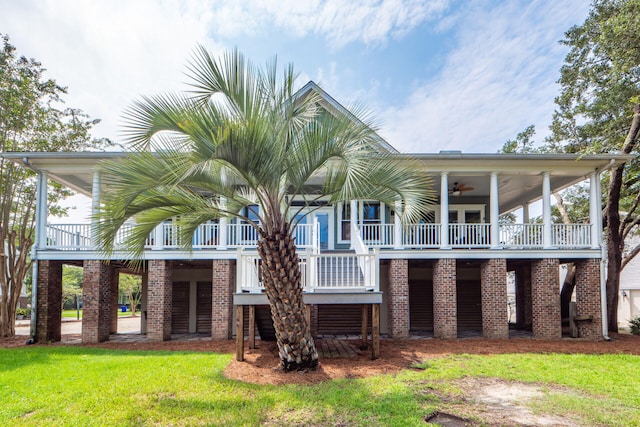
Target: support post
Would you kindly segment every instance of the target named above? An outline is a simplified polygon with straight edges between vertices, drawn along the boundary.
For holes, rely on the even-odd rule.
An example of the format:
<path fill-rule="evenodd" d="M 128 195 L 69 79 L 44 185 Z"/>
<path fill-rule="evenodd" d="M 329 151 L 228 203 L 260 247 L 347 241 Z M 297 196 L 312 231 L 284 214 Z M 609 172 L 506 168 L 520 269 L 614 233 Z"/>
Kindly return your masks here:
<path fill-rule="evenodd" d="M 543 248 L 548 249 L 552 247 L 552 229 L 551 206 L 551 197 L 550 176 L 549 172 L 543 172 L 543 196 L 542 200 L 543 204 Z"/>
<path fill-rule="evenodd" d="M 353 199 L 350 203 L 350 233 L 354 233 L 359 231 L 359 228 L 357 227 L 358 211 L 358 202 Z M 355 236 L 350 236 L 350 250 L 356 249 L 353 244 Z"/>
<path fill-rule="evenodd" d="M 250 304 L 249 309 L 249 323 L 248 327 L 249 343 L 248 342 L 249 349 L 255 349 L 255 306 Z"/>
<path fill-rule="evenodd" d="M 236 361 L 244 361 L 244 321 L 243 306 L 239 305 L 236 308 Z"/>
<path fill-rule="evenodd" d="M 380 304 L 372 304 L 372 351 L 371 355 L 372 361 L 380 357 Z"/>
<path fill-rule="evenodd" d="M 490 180 L 490 242 L 491 248 L 495 249 L 500 247 L 499 236 L 499 199 L 498 176 L 497 172 L 492 172 Z"/>
<path fill-rule="evenodd" d="M 440 215 L 441 229 L 440 238 L 440 249 L 450 249 L 449 240 L 449 216 L 448 183 L 448 172 L 442 172 L 441 175 L 440 210 Z"/>
<path fill-rule="evenodd" d="M 91 202 L 91 214 L 92 212 L 91 225 L 90 240 L 92 248 L 95 248 L 97 245 L 97 227 L 98 225 L 96 217 L 100 207 L 100 199 L 101 195 L 100 184 L 100 174 L 98 171 L 94 171 L 93 174 Z"/>
<path fill-rule="evenodd" d="M 37 239 L 37 249 L 45 249 L 47 244 L 47 220 L 48 214 L 47 191 L 47 187 L 48 179 L 46 171 L 38 172 L 37 189 L 38 189 L 37 196 L 37 203 L 36 207 L 37 219 L 36 227 L 37 229 L 36 233 Z"/>
<path fill-rule="evenodd" d="M 590 186 L 589 184 L 590 192 L 590 222 L 591 226 L 590 229 L 591 249 L 600 249 L 600 244 L 598 224 L 598 212 L 600 209 L 600 199 L 598 193 L 598 186 L 596 180 L 599 177 L 594 173 L 589 175 Z"/>
<path fill-rule="evenodd" d="M 399 199 L 395 201 L 394 230 L 393 238 L 394 240 L 394 249 L 403 249 L 403 241 L 402 243 L 403 234 L 401 218 L 402 210 L 402 203 Z"/>
<path fill-rule="evenodd" d="M 365 351 L 368 347 L 368 304 L 362 304 L 361 309 L 361 335 L 362 341 L 360 349 Z"/>

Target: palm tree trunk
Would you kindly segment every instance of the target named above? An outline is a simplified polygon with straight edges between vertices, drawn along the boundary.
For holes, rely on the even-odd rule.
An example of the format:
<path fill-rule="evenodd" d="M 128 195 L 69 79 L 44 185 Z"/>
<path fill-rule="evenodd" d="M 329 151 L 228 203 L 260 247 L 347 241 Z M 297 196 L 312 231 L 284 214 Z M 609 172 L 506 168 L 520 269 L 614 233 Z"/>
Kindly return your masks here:
<path fill-rule="evenodd" d="M 297 370 L 315 369 L 318 365 L 318 355 L 305 314 L 305 308 L 302 291 L 300 265 L 294 240 L 290 237 L 288 232 L 289 224 L 284 224 L 283 229 L 271 235 L 262 232 L 258 245 L 258 253 L 262 261 L 262 268 L 263 282 L 270 306 L 278 345 L 282 369 L 286 372 Z"/>

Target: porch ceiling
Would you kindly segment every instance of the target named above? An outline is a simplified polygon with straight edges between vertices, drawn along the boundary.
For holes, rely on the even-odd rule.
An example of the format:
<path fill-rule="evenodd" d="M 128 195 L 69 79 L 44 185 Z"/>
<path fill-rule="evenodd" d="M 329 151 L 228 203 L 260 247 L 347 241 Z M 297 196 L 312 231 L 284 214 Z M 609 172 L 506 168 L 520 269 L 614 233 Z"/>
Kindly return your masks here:
<path fill-rule="evenodd" d="M 505 212 L 515 209 L 525 203 L 539 200 L 542 195 L 542 171 L 550 172 L 552 191 L 558 191 L 586 179 L 590 173 L 602 170 L 612 164 L 617 164 L 627 161 L 633 157 L 616 154 L 607 154 L 584 156 L 575 155 L 539 154 L 520 155 L 514 154 L 463 154 L 456 152 L 444 152 L 437 154 L 397 154 L 402 158 L 418 158 L 432 178 L 436 195 L 440 194 L 441 173 L 447 172 L 449 189 L 457 182 L 475 188 L 458 196 L 450 195 L 450 204 L 478 203 L 478 198 L 488 198 L 491 172 L 498 172 L 500 211 Z M 49 178 L 59 182 L 82 194 L 90 196 L 92 191 L 93 173 L 100 160 L 126 157 L 126 152 L 97 152 L 59 153 L 25 152 L 23 153 L 1 153 L 3 157 L 36 171 L 47 171 Z"/>

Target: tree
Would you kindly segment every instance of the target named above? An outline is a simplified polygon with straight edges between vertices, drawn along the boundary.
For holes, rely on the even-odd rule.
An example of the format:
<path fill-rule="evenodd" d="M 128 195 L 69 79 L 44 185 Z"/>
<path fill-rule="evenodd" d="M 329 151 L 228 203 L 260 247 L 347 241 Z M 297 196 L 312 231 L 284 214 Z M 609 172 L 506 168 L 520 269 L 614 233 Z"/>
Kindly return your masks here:
<path fill-rule="evenodd" d="M 17 56 L 15 47 L 9 43 L 9 37 L 0 35 L 2 42 L 0 53 L 0 153 L 8 151 L 76 151 L 84 148 L 102 146 L 106 141 L 90 140 L 89 131 L 94 123 L 78 109 L 62 108 L 62 97 L 67 91 L 53 80 L 44 78 L 44 68 L 35 60 Z M 34 240 L 35 200 L 36 193 L 34 173 L 0 157 L 0 336 L 13 336 L 15 332 L 15 312 L 23 283 L 31 267 L 30 250 Z M 57 202 L 71 193 L 53 182 L 47 190 L 50 213 L 54 215 L 64 213 Z"/>
<path fill-rule="evenodd" d="M 131 310 L 131 315 L 135 317 L 136 315 L 136 309 L 141 300 L 142 292 L 142 280 L 140 276 L 133 275 L 129 274 L 120 274 L 119 279 L 119 291 L 128 299 Z"/>
<path fill-rule="evenodd" d="M 83 274 L 83 270 L 81 267 L 69 266 L 63 266 L 62 287 L 62 303 L 63 309 L 69 303 L 73 302 L 73 306 L 75 307 L 77 302 L 77 298 L 82 296 Z"/>
<path fill-rule="evenodd" d="M 105 163 L 102 168 L 107 190 L 104 194 L 104 206 L 99 213 L 99 244 L 108 251 L 119 228 L 130 218 L 135 219 L 134 230 L 125 244 L 134 255 L 141 256 L 146 238 L 155 226 L 170 218 L 177 222 L 184 246 L 188 248 L 198 224 L 221 217 L 235 217 L 254 227 L 259 234 L 258 251 L 261 261 L 264 287 L 270 305 L 283 371 L 317 367 L 318 357 L 306 318 L 302 296 L 300 264 L 292 234 L 299 214 L 318 207 L 321 198 L 328 198 L 330 203 L 353 200 L 379 200 L 393 205 L 397 200 L 403 204 L 402 218 L 415 220 L 426 213 L 433 196 L 429 179 L 414 161 L 376 152 L 376 135 L 360 109 L 352 109 L 353 115 L 321 108 L 321 96 L 315 91 L 296 97 L 293 66 L 286 67 L 281 80 L 275 59 L 263 69 L 256 68 L 236 50 L 216 59 L 205 48 L 199 48 L 189 66 L 191 93 L 146 97 L 134 104 L 126 115 L 126 130 L 132 149 L 127 159 Z M 146 151 L 155 146 L 162 149 L 155 153 Z"/>
<path fill-rule="evenodd" d="M 595 0 L 589 15 L 582 25 L 571 27 L 562 43 L 570 47 L 561 71 L 561 94 L 556 100 L 558 108 L 555 112 L 551 129 L 553 133 L 549 141 L 551 148 L 557 151 L 595 153 L 617 151 L 625 154 L 638 153 L 637 144 L 640 131 L 640 0 Z M 624 248 L 629 236 L 637 235 L 640 222 L 638 207 L 640 200 L 640 163 L 637 158 L 613 169 L 609 175 L 603 219 L 606 227 L 608 261 L 606 290 L 609 329 L 617 332 L 617 311 L 620 273 L 623 267 L 640 252 L 640 245 L 630 248 Z"/>

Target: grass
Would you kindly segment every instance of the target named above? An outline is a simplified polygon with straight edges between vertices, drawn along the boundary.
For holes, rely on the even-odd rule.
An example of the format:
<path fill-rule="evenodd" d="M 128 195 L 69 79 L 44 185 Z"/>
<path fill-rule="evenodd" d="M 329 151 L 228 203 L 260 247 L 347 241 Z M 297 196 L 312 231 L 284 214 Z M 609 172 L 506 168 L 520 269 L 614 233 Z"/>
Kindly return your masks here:
<path fill-rule="evenodd" d="M 456 379 L 472 376 L 560 385 L 573 392 L 557 394 L 552 391 L 544 398 L 534 402 L 533 410 L 577 417 L 582 425 L 611 425 L 640 426 L 640 384 L 633 373 L 640 372 L 640 357 L 625 355 L 537 355 L 529 354 L 482 356 L 460 355 L 431 360 L 419 370 L 407 370 L 395 375 L 383 375 L 365 379 L 329 381 L 318 385 L 260 386 L 228 380 L 221 374 L 233 355 L 188 352 L 122 351 L 76 347 L 55 346 L 0 349 L 0 425 L 114 425 L 125 426 L 148 425 L 178 425 L 193 426 L 216 425 L 310 425 L 399 426 L 424 425 L 423 416 L 435 410 L 446 410 L 449 403 L 443 396 L 459 394 Z"/>
<path fill-rule="evenodd" d="M 63 310 L 62 314 L 62 318 L 71 318 L 76 319 L 77 317 L 77 310 L 73 309 L 74 310 Z M 118 316 L 121 317 L 128 317 L 132 315 L 131 311 L 123 312 L 120 310 L 118 310 Z M 79 310 L 79 318 L 82 319 L 82 317 L 83 309 Z M 136 311 L 136 316 L 140 316 L 140 311 Z"/>

